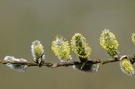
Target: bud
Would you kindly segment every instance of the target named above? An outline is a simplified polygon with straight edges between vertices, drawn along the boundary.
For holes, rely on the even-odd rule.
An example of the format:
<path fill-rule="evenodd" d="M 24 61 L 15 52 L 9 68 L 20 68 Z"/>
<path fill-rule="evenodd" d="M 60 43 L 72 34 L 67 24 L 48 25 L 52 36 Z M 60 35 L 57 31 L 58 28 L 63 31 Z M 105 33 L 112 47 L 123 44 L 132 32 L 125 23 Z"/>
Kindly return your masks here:
<path fill-rule="evenodd" d="M 79 65 L 75 65 L 74 64 L 73 69 L 75 69 L 86 72 L 97 72 L 99 70 L 100 64 L 101 63 L 94 64 L 90 62 L 86 61 L 86 62 Z"/>
<path fill-rule="evenodd" d="M 116 39 L 115 35 L 107 29 L 105 29 L 102 33 L 100 37 L 100 44 L 102 47 L 102 49 L 103 47 L 110 56 L 114 56 L 118 54 L 118 47 L 119 45 L 117 40 Z"/>
<path fill-rule="evenodd" d="M 70 47 L 68 41 L 66 41 L 66 39 L 61 36 L 56 36 L 55 40 L 53 41 L 52 42 L 52 48 L 51 46 L 53 53 L 54 51 L 55 56 L 56 56 L 61 60 L 59 61 L 65 62 L 63 61 L 68 61 L 70 58 L 70 54 L 69 56 L 70 52 Z"/>
<path fill-rule="evenodd" d="M 25 72 L 27 67 L 29 67 L 27 65 L 23 64 L 12 64 L 13 61 L 14 62 L 27 62 L 27 60 L 21 58 L 19 59 L 14 58 L 16 57 L 10 56 L 6 56 L 4 59 L 4 61 L 8 62 L 12 62 L 11 63 L 7 63 L 6 65 L 10 68 L 19 72 Z"/>
<path fill-rule="evenodd" d="M 120 63 L 120 67 L 123 73 L 128 74 L 126 75 L 132 76 L 134 73 L 134 69 L 129 59 L 126 58 L 128 57 L 125 57 L 121 59 Z"/>
<path fill-rule="evenodd" d="M 78 56 L 82 58 L 87 58 L 91 53 L 91 48 L 89 47 L 85 37 L 81 34 L 79 33 L 77 33 L 72 37 L 71 42 L 71 47 L 74 53 Z"/>
<path fill-rule="evenodd" d="M 135 46 L 135 33 L 133 33 L 131 39 L 132 37 L 132 41 Z"/>
<path fill-rule="evenodd" d="M 43 47 L 40 41 L 36 40 L 37 41 L 32 42 L 31 49 L 32 55 L 33 57 L 33 61 L 38 64 L 40 65 L 38 66 L 41 66 L 45 59 L 45 57 Z"/>

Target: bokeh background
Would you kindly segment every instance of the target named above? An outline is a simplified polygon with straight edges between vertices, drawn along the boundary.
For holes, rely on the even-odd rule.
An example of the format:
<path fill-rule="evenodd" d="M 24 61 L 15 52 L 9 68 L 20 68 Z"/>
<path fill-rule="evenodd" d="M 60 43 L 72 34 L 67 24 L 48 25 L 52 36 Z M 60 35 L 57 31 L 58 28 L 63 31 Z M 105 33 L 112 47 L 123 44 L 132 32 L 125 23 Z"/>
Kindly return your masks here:
<path fill-rule="evenodd" d="M 32 62 L 31 50 L 30 46 L 32 41 L 36 40 L 40 40 L 44 46 L 46 57 L 46 62 L 58 62 L 57 57 L 56 58 L 51 50 L 51 44 L 52 40 L 54 40 L 56 35 L 61 35 L 65 37 L 69 41 L 74 34 L 78 32 L 82 34 L 86 37 L 88 42 L 92 49 L 92 53 L 91 58 L 108 58 L 105 52 L 101 47 L 99 43 L 99 39 L 100 35 L 104 29 L 108 29 L 115 34 L 118 40 L 120 45 L 119 50 L 121 54 L 132 54 L 135 52 L 135 48 L 131 41 L 131 35 L 135 30 L 135 0 L 0 0 L 0 58 L 3 59 L 6 55 L 14 56 L 18 58 L 24 58 L 31 62 Z M 101 66 L 100 70 L 96 73 L 85 73 L 74 70 L 70 67 L 63 67 L 54 69 L 45 67 L 40 68 L 36 67 L 29 67 L 25 73 L 20 73 L 12 70 L 1 64 L 0 67 L 0 89 L 134 89 L 135 75 L 131 76 L 131 77 L 124 74 L 120 71 L 119 63 L 112 63 L 102 66 Z M 76 56 L 71 52 L 74 60 L 76 59 Z"/>

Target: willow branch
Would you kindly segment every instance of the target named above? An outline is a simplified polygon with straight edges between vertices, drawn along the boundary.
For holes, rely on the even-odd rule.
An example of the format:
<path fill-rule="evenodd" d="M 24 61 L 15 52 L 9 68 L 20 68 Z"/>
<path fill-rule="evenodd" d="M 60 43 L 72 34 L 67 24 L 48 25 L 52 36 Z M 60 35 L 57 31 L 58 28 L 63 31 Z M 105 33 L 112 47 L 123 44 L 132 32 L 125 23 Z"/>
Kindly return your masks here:
<path fill-rule="evenodd" d="M 134 65 L 135 59 L 135 54 L 133 55 L 123 55 L 115 57 L 111 59 L 104 59 L 106 60 L 100 59 L 89 59 L 85 62 L 92 64 L 98 64 L 96 63 L 106 64 L 120 61 L 121 58 L 126 56 L 130 61 L 132 65 L 133 63 Z M 84 64 L 82 62 L 76 61 L 70 61 L 66 62 L 53 62 L 55 63 L 44 62 L 43 61 L 42 66 L 50 67 L 51 68 L 55 68 L 63 66 L 68 67 L 68 66 L 79 65 Z M 14 64 L 27 65 L 28 67 L 35 66 L 39 66 L 39 65 L 33 62 L 23 62 L 11 61 L 13 62 L 9 61 L 0 60 L 0 64 L 8 64 L 6 63 Z"/>

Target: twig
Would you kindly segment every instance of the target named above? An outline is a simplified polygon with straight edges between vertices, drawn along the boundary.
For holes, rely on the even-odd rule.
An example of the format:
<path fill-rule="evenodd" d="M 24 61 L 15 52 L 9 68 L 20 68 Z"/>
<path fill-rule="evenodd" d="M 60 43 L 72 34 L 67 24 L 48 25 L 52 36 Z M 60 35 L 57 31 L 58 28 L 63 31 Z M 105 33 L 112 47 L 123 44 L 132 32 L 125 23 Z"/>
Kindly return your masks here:
<path fill-rule="evenodd" d="M 115 62 L 120 61 L 121 58 L 126 56 L 130 61 L 132 65 L 135 61 L 135 54 L 133 55 L 125 55 L 117 56 L 111 59 L 102 60 L 100 59 L 95 59 L 91 60 L 89 59 L 88 58 L 87 63 L 94 64 L 100 63 L 103 64 L 111 63 Z M 79 65 L 84 64 L 82 62 L 76 61 L 70 61 L 66 62 L 53 62 L 55 63 L 44 62 L 43 61 L 42 66 L 46 66 L 51 68 L 55 68 L 63 66 L 68 67 L 68 66 Z M 11 61 L 13 62 L 8 61 L 0 60 L 0 64 L 8 64 L 6 63 L 14 64 L 27 65 L 28 67 L 35 66 L 40 66 L 38 64 L 30 62 L 25 62 Z"/>

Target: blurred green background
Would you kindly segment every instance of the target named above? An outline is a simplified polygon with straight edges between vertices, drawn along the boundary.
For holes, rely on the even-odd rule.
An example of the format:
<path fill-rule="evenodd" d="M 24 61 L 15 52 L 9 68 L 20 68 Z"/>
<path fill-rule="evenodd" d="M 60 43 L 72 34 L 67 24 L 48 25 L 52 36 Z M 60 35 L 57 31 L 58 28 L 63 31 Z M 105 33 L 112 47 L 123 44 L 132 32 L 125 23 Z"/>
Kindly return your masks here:
<path fill-rule="evenodd" d="M 56 58 L 51 50 L 51 44 L 52 40 L 54 40 L 56 35 L 62 35 L 70 41 L 71 37 L 77 32 L 81 33 L 86 37 L 88 42 L 92 49 L 92 53 L 91 58 L 106 58 L 108 57 L 105 52 L 101 47 L 99 43 L 99 39 L 100 35 L 105 28 L 110 29 L 116 36 L 118 40 L 120 45 L 119 50 L 121 54 L 132 54 L 135 52 L 135 48 L 131 41 L 131 35 L 135 30 L 135 0 L 0 0 L 0 43 L 1 41 L 0 48 L 0 58 L 3 59 L 6 55 L 14 56 L 18 58 L 24 58 L 32 62 L 31 49 L 30 51 L 31 42 L 35 40 L 40 40 L 44 46 L 46 57 L 46 62 L 58 62 L 57 57 Z M 99 72 L 95 73 L 85 73 L 74 70 L 70 67 L 65 68 L 65 67 L 58 68 L 54 69 L 44 67 L 40 68 L 36 67 L 29 67 L 25 73 L 20 73 L 12 70 L 1 64 L 0 67 L 0 89 L 134 89 L 135 75 L 130 77 L 122 73 L 119 66 L 119 62 L 105 65 L 100 68 Z M 74 60 L 77 57 L 71 52 Z"/>

